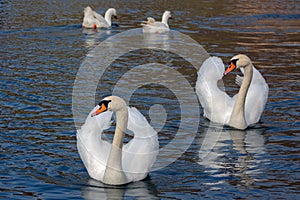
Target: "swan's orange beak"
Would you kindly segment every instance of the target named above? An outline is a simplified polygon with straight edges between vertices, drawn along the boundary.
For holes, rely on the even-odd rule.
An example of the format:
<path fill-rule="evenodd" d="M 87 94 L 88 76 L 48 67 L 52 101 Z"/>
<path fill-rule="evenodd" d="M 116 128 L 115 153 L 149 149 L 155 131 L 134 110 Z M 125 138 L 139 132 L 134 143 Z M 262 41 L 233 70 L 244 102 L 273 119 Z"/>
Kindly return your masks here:
<path fill-rule="evenodd" d="M 100 114 L 101 113 L 107 110 L 107 108 L 105 104 L 103 103 L 102 103 L 99 109 L 97 109 L 93 114 L 92 112 L 91 117 L 93 117 Z"/>
<path fill-rule="evenodd" d="M 118 19 L 118 16 L 115 15 L 114 18 L 117 19 Z"/>
<path fill-rule="evenodd" d="M 226 75 L 232 71 L 236 68 L 236 65 L 232 62 L 230 62 L 228 67 L 225 72 L 224 75 Z"/>

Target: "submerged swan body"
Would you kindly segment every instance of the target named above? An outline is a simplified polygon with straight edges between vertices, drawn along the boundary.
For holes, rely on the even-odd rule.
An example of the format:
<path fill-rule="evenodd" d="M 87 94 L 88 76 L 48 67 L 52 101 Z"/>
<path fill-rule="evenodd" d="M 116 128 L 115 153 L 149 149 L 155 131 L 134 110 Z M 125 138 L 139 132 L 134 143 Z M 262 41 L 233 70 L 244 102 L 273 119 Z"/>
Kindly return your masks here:
<path fill-rule="evenodd" d="M 104 17 L 91 9 L 89 6 L 84 9 L 84 16 L 82 26 L 84 28 L 95 28 L 93 29 L 100 28 L 107 28 L 111 27 L 112 22 L 111 21 L 112 16 L 115 18 L 117 18 L 117 14 L 115 9 L 113 8 L 109 8 L 106 12 Z"/>
<path fill-rule="evenodd" d="M 95 179 L 101 181 L 106 184 L 115 185 L 119 185 L 144 179 L 147 175 L 156 159 L 159 148 L 157 132 L 151 127 L 143 115 L 135 108 L 131 108 L 127 107 L 125 101 L 119 97 L 115 96 L 111 96 L 103 99 L 91 112 L 87 118 L 85 124 L 77 132 L 77 147 L 81 158 L 90 176 Z M 116 116 L 116 128 L 112 144 L 105 140 L 103 140 L 104 135 L 101 135 L 104 130 L 110 127 L 113 111 Z M 125 132 L 127 129 L 133 132 L 134 136 L 128 143 L 123 145 L 123 140 Z"/>
<path fill-rule="evenodd" d="M 268 98 L 268 94 L 269 88 L 265 80 L 258 70 L 256 70 L 251 61 L 250 58 L 245 55 L 236 55 L 230 60 L 228 68 L 224 74 L 225 67 L 221 59 L 217 57 L 210 57 L 203 63 L 198 73 L 198 77 L 196 85 L 196 92 L 200 102 L 204 110 L 204 116 L 210 120 L 217 123 L 225 124 L 238 129 L 245 129 L 250 125 L 258 122 L 263 111 Z M 236 68 L 240 69 L 244 75 L 244 77 L 237 76 L 236 82 L 240 87 L 239 92 L 235 96 L 231 97 L 219 88 L 217 85 L 218 80 L 222 79 L 223 75 L 227 74 Z"/>
<path fill-rule="evenodd" d="M 156 22 L 154 18 L 150 17 L 147 18 L 148 21 L 141 24 L 143 27 L 143 32 L 146 33 L 164 33 L 169 31 L 168 19 L 171 18 L 171 12 L 169 11 L 165 11 L 162 17 L 162 21 L 160 22 Z"/>

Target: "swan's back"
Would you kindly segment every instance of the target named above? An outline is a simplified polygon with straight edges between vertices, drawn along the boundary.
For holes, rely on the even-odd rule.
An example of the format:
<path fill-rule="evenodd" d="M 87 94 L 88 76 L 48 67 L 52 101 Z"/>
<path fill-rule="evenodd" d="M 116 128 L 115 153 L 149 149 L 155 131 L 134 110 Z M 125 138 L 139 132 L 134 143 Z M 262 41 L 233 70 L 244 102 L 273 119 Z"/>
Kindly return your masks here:
<path fill-rule="evenodd" d="M 160 22 L 158 22 L 154 21 L 154 22 L 146 24 L 143 24 L 143 32 L 146 33 L 161 33 L 168 32 L 169 30 L 169 26 L 167 24 Z"/>
<path fill-rule="evenodd" d="M 218 80 L 222 79 L 225 69 L 225 67 L 221 59 L 217 57 L 208 57 L 202 65 L 198 73 L 198 78 L 196 84 L 196 92 L 199 100 L 203 108 L 204 116 L 213 121 L 219 123 L 229 123 L 229 121 L 233 106 L 234 102 L 232 98 L 230 97 L 223 91 L 218 87 Z"/>

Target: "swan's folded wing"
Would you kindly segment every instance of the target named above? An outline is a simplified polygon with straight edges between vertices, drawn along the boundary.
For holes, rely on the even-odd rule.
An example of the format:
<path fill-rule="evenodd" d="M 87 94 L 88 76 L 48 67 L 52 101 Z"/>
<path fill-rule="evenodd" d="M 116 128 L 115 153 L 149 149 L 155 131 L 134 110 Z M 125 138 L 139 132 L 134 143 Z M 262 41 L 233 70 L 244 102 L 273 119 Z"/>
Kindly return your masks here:
<path fill-rule="evenodd" d="M 154 135 L 158 134 L 156 132 L 150 125 L 144 116 L 135 108 L 134 107 L 130 108 L 128 106 L 128 129 L 134 132 L 135 136 L 143 137 L 144 136 L 148 137 L 150 135 Z"/>
<path fill-rule="evenodd" d="M 102 113 L 96 116 L 92 117 L 91 118 L 91 114 L 97 110 L 100 106 L 96 106 L 89 114 L 84 124 L 81 128 L 77 130 L 77 148 L 81 158 L 90 176 L 98 180 L 102 180 L 106 166 L 111 144 L 106 141 L 103 141 L 101 137 L 102 130 L 109 128 L 111 122 L 112 112 L 108 111 Z"/>
<path fill-rule="evenodd" d="M 130 140 L 130 142 L 123 146 L 124 156 L 122 160 L 123 164 L 123 170 L 125 171 L 126 175 L 129 179 L 133 181 L 137 181 L 142 179 L 146 177 L 155 161 L 159 150 L 159 146 L 157 133 L 150 125 L 144 116 L 135 108 L 128 108 L 129 115 L 128 116 L 128 129 L 134 132 L 134 138 Z"/>
<path fill-rule="evenodd" d="M 103 16 L 99 14 L 94 11 L 93 10 L 93 15 L 95 19 L 95 24 L 96 24 L 98 28 L 104 27 L 105 28 L 109 27 L 109 25 Z"/>
<path fill-rule="evenodd" d="M 106 22 L 105 18 L 101 15 L 94 11 L 93 12 L 94 17 L 100 21 L 101 22 Z"/>
<path fill-rule="evenodd" d="M 245 106 L 245 110 L 246 120 L 248 124 L 253 124 L 258 122 L 264 110 L 268 97 L 269 88 L 265 80 L 258 70 L 255 68 L 253 68 L 253 76 L 246 98 Z"/>
<path fill-rule="evenodd" d="M 151 25 L 151 26 L 159 28 L 167 28 L 169 27 L 165 24 L 161 22 L 155 22 L 149 25 Z"/>
<path fill-rule="evenodd" d="M 216 81 L 222 79 L 223 75 L 224 77 L 225 67 L 221 58 L 213 56 L 206 59 L 201 66 L 198 73 L 198 76 L 201 75 L 209 80 L 213 80 Z"/>
<path fill-rule="evenodd" d="M 222 79 L 225 69 L 225 67 L 221 59 L 217 57 L 208 57 L 202 65 L 198 72 L 198 78 L 196 84 L 196 93 L 203 109 L 204 115 L 206 117 L 210 120 L 217 123 L 228 124 L 229 120 L 232 110 L 234 103 L 233 99 L 229 96 L 228 96 L 226 92 L 222 91 L 218 85 L 218 80 Z"/>
<path fill-rule="evenodd" d="M 143 33 L 154 33 L 156 34 L 161 33 L 165 33 L 169 31 L 169 27 L 168 25 L 161 22 L 155 22 L 151 24 L 144 24 L 143 27 Z"/>

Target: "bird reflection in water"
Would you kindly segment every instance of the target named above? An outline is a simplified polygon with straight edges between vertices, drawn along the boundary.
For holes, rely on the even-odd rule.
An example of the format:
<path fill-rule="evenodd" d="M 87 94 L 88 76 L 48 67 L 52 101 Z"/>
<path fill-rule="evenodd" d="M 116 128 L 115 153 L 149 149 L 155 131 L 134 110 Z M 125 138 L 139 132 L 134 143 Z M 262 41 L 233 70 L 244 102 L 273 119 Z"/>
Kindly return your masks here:
<path fill-rule="evenodd" d="M 157 193 L 155 187 L 151 182 L 151 181 L 149 177 L 145 179 L 146 180 L 131 183 L 126 185 L 118 186 L 105 185 L 103 183 L 93 179 L 89 179 L 87 183 L 87 185 L 82 186 L 82 197 L 87 200 L 92 199 L 122 199 L 125 197 L 133 197 L 136 199 L 158 199 L 155 194 Z"/>

